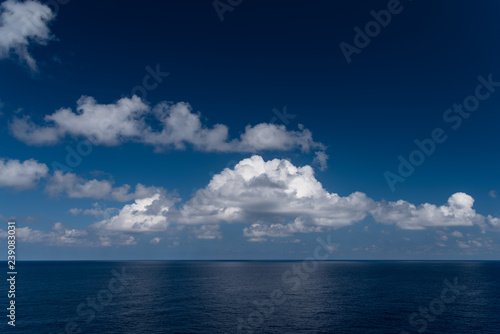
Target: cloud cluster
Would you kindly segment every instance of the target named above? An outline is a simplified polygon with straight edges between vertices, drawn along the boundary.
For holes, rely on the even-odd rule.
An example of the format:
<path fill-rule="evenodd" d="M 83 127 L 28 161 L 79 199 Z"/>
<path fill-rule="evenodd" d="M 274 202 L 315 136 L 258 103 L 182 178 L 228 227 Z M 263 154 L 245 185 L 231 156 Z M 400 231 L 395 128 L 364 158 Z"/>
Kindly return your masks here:
<path fill-rule="evenodd" d="M 311 166 L 296 167 L 289 160 L 277 159 L 266 161 L 260 156 L 255 155 L 238 163 L 232 168 L 227 168 L 213 176 L 206 187 L 199 190 L 184 204 L 176 194 L 167 194 L 165 188 L 138 186 L 132 194 L 128 185 L 115 188 L 109 180 L 86 180 L 71 173 L 55 172 L 47 181 L 46 192 L 53 195 L 63 194 L 72 198 L 110 199 L 135 202 L 124 205 L 121 209 L 109 208 L 103 209 L 96 203 L 92 209 L 85 210 L 74 208 L 69 211 L 75 215 L 81 213 L 102 216 L 101 220 L 90 226 L 89 231 L 100 238 L 100 245 L 107 246 L 112 244 L 131 245 L 136 244 L 135 233 L 164 233 L 185 229 L 198 239 L 221 239 L 220 225 L 226 223 L 244 223 L 243 234 L 250 241 L 261 242 L 271 238 L 290 237 L 299 233 L 321 232 L 352 225 L 371 216 L 378 223 L 394 225 L 403 230 L 421 230 L 431 228 L 465 227 L 478 226 L 483 231 L 500 231 L 500 218 L 480 215 L 473 209 L 474 199 L 465 193 L 455 193 L 441 206 L 428 203 L 417 205 L 401 200 L 395 202 L 375 201 L 363 193 L 357 192 L 344 196 L 326 191 L 316 177 Z M 45 233 L 28 230 L 31 240 L 57 240 L 62 237 L 69 238 L 80 234 L 59 228 Z M 450 236 L 461 239 L 463 234 L 455 230 Z M 41 166 L 33 161 L 27 161 L 24 166 Z M 20 184 L 34 184 L 37 180 L 32 178 Z M 449 237 L 441 233 L 440 243 L 447 241 Z M 13 161 L 17 171 L 24 165 L 19 162 Z M 47 173 L 43 164 L 38 177 Z M 0 180 L 15 179 L 12 177 L 0 177 Z"/>
<path fill-rule="evenodd" d="M 219 225 L 225 223 L 251 224 L 243 229 L 243 235 L 251 241 L 264 241 L 266 237 L 289 237 L 298 233 L 320 232 L 352 225 L 370 216 L 378 223 L 397 225 L 400 229 L 411 230 L 458 226 L 479 226 L 484 230 L 496 230 L 500 225 L 500 219 L 489 216 L 485 217 L 477 213 L 473 208 L 474 198 L 464 193 L 456 193 L 449 198 L 447 203 L 441 206 L 425 203 L 418 206 L 402 200 L 395 202 L 375 201 L 362 192 L 356 192 L 348 196 L 342 196 L 326 191 L 315 177 L 313 169 L 309 166 L 297 167 L 287 160 L 276 159 L 267 161 L 256 155 L 241 161 L 232 168 L 226 168 L 221 173 L 214 175 L 207 186 L 197 191 L 191 199 L 178 208 L 173 204 L 180 199 L 173 200 L 159 193 L 127 205 L 115 216 L 100 222 L 95 226 L 111 231 L 145 232 L 158 231 L 165 231 L 169 224 L 202 226 L 191 231 L 199 238 L 210 239 L 220 238 Z M 458 232 L 453 235 L 459 236 Z"/>
<path fill-rule="evenodd" d="M 18 160 L 12 160 L 0 159 L 0 187 L 12 187 L 21 190 L 29 189 L 35 187 L 39 180 L 47 176 L 48 172 L 48 168 L 45 164 L 39 163 L 32 159 L 21 162 Z"/>
<path fill-rule="evenodd" d="M 61 171 L 56 171 L 48 178 L 45 190 L 50 196 L 58 196 L 63 194 L 70 198 L 108 199 L 112 200 L 125 202 L 136 199 L 149 197 L 162 189 L 157 187 L 147 187 L 141 184 L 137 184 L 134 192 L 130 192 L 131 187 L 126 184 L 119 187 L 113 187 L 113 182 L 106 180 L 96 180 L 98 179 L 87 180 L 72 173 L 64 173 Z"/>
<path fill-rule="evenodd" d="M 80 245 L 89 243 L 85 238 L 88 234 L 87 231 L 68 228 L 61 223 L 55 223 L 52 228 L 52 230 L 47 232 L 38 230 L 34 230 L 29 227 L 16 228 L 16 238 L 23 242 L 35 243 L 36 242 L 44 242 L 53 245 Z"/>
<path fill-rule="evenodd" d="M 14 118 L 10 124 L 10 129 L 16 138 L 30 145 L 54 145 L 67 136 L 89 140 L 94 145 L 114 146 L 127 142 L 135 142 L 151 145 L 158 151 L 169 150 L 184 150 L 189 145 L 196 150 L 210 152 L 239 152 L 286 151 L 297 149 L 306 152 L 313 150 L 325 150 L 325 146 L 313 140 L 312 133 L 301 125 L 297 131 L 288 131 L 284 125 L 264 123 L 246 127 L 239 139 L 229 140 L 229 128 L 223 124 L 215 124 L 212 128 L 203 124 L 201 114 L 194 112 L 189 104 L 181 102 L 175 104 L 163 102 L 151 108 L 135 95 L 131 98 L 123 98 L 112 104 L 99 104 L 91 97 L 82 97 L 77 102 L 76 112 L 66 107 L 44 117 L 44 124 L 37 124 L 28 117 Z M 326 155 L 317 156 L 321 168 L 326 168 Z"/>
<path fill-rule="evenodd" d="M 45 45 L 51 38 L 50 30 L 48 25 L 56 16 L 49 7 L 37 1 L 28 1 L 20 2 L 16 0 L 6 0 L 0 6 L 0 58 L 7 58 L 15 54 L 35 72 L 37 68 L 35 61 L 29 52 L 29 44 L 35 44 Z"/>

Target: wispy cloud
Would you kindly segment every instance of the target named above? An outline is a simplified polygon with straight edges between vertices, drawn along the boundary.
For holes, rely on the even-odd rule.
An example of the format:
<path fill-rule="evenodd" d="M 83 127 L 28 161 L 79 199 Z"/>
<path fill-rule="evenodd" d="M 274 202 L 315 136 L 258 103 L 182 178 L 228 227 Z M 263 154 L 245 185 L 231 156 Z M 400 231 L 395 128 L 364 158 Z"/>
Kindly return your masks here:
<path fill-rule="evenodd" d="M 15 54 L 19 59 L 27 64 L 32 71 L 36 71 L 37 67 L 36 62 L 29 52 L 29 48 L 31 44 L 45 45 L 51 38 L 51 34 L 48 25 L 56 16 L 49 7 L 37 1 L 27 1 L 21 2 L 14 0 L 8 0 L 3 2 L 0 6 L 0 58 L 8 58 Z"/>
<path fill-rule="evenodd" d="M 119 187 L 114 187 L 112 181 L 108 180 L 102 180 L 94 179 L 90 180 L 80 177 L 73 173 L 64 173 L 61 171 L 55 171 L 48 179 L 45 188 L 45 192 L 52 196 L 64 195 L 70 198 L 80 198 L 103 199 L 107 199 L 124 202 L 140 198 L 148 197 L 156 193 L 159 188 L 155 187 L 147 187 L 141 184 L 136 184 L 134 192 L 130 192 L 131 187 L 126 184 Z"/>

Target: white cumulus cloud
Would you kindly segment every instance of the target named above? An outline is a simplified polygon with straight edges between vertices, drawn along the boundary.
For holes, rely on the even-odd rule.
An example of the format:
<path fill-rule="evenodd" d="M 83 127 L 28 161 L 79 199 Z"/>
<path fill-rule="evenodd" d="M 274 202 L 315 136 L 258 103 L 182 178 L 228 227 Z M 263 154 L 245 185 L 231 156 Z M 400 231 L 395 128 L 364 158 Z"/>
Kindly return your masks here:
<path fill-rule="evenodd" d="M 49 170 L 47 166 L 32 159 L 21 162 L 18 160 L 14 160 L 0 159 L 0 187 L 12 187 L 21 190 L 29 189 L 35 187 L 39 180 L 47 176 Z"/>
<path fill-rule="evenodd" d="M 10 124 L 10 129 L 16 138 L 30 145 L 52 145 L 58 143 L 65 137 L 85 138 L 95 145 L 113 146 L 128 142 L 135 142 L 151 145 L 158 151 L 174 150 L 183 150 L 190 146 L 199 151 L 216 152 L 239 152 L 284 151 L 299 149 L 304 152 L 314 150 L 325 151 L 324 145 L 313 140 L 311 132 L 300 125 L 298 130 L 287 130 L 285 126 L 267 123 L 258 124 L 254 126 L 248 125 L 239 138 L 229 140 L 229 128 L 223 124 L 215 124 L 212 128 L 203 124 L 201 114 L 194 112 L 189 104 L 181 102 L 176 104 L 163 102 L 151 107 L 135 95 L 131 98 L 123 98 L 112 104 L 99 104 L 91 97 L 82 97 L 77 102 L 76 112 L 67 107 L 45 116 L 43 124 L 36 124 L 30 117 L 14 118 Z M 326 167 L 326 154 L 320 153 L 316 157 L 322 169 Z"/>
<path fill-rule="evenodd" d="M 29 145 L 51 145 L 57 143 L 65 136 L 83 137 L 96 145 L 114 146 L 119 144 L 123 141 L 128 141 L 139 136 L 146 126 L 142 117 L 150 108 L 137 97 L 123 98 L 112 104 L 99 104 L 91 97 L 83 96 L 77 102 L 76 113 L 68 108 L 62 108 L 44 118 L 45 124 L 37 126 L 29 117 L 19 118 L 14 118 L 10 126 L 13 136 Z"/>
<path fill-rule="evenodd" d="M 134 203 L 125 205 L 118 214 L 109 218 L 93 224 L 93 228 L 100 231 L 133 232 L 142 232 L 165 231 L 169 224 L 169 220 L 168 215 L 175 209 L 174 205 L 177 200 L 176 198 L 166 196 L 163 192 L 159 192 L 148 198 L 137 199 Z"/>
<path fill-rule="evenodd" d="M 455 193 L 448 199 L 448 203 L 442 206 L 426 203 L 417 206 L 406 201 L 400 200 L 396 202 L 382 202 L 378 203 L 371 213 L 377 222 L 389 224 L 395 224 L 399 227 L 405 229 L 424 229 L 428 227 L 459 226 L 472 226 L 480 223 L 485 220 L 483 216 L 477 214 L 473 207 L 474 199 L 470 196 L 464 193 Z"/>
<path fill-rule="evenodd" d="M 300 218 L 304 223 L 316 226 L 325 226 L 337 228 L 348 225 L 365 218 L 372 202 L 365 194 L 357 192 L 345 197 L 325 191 L 320 182 L 315 179 L 313 170 L 310 166 L 296 167 L 287 160 L 274 159 L 266 162 L 259 156 L 253 156 L 240 162 L 232 169 L 226 168 L 221 173 L 214 176 L 206 188 L 198 190 L 192 199 L 183 206 L 181 221 L 187 224 L 218 223 L 223 222 L 236 222 L 247 223 L 261 220 L 272 221 Z"/>

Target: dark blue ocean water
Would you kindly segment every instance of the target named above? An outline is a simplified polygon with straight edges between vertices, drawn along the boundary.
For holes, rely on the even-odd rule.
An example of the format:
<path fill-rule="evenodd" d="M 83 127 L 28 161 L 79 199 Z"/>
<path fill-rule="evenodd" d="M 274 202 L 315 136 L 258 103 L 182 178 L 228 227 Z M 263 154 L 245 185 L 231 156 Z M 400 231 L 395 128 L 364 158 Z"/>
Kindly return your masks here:
<path fill-rule="evenodd" d="M 17 265 L 16 308 L 16 328 L 6 325 L 7 286 L 3 284 L 2 303 L 3 312 L 0 332 L 11 333 L 380 333 L 388 334 L 404 331 L 411 333 L 500 333 L 500 262 L 259 262 L 163 262 L 136 261 L 132 262 L 22 262 Z"/>

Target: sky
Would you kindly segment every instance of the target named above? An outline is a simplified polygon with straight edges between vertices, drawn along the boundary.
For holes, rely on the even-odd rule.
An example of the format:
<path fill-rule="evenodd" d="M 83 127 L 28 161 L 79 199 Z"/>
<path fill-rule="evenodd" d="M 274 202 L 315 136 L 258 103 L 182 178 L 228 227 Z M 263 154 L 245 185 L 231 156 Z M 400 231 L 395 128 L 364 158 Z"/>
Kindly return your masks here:
<path fill-rule="evenodd" d="M 53 0 L 44 2 L 7 0 L 0 3 L 0 244 L 7 245 L 7 221 L 16 221 L 18 260 L 114 260 L 303 259 L 311 257 L 321 237 L 333 251 L 332 259 L 417 260 L 498 260 L 500 235 L 499 182 L 500 63 L 498 1 L 439 1 L 268 1 L 253 0 L 106 2 L 99 1 Z"/>

